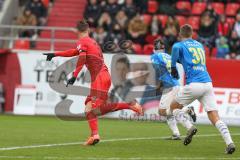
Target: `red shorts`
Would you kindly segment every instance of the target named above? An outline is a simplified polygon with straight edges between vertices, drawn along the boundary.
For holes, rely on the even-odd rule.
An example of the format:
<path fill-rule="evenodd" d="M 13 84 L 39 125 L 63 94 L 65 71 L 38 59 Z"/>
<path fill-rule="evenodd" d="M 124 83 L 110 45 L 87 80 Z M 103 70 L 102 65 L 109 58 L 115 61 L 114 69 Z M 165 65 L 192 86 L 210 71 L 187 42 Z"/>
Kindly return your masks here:
<path fill-rule="evenodd" d="M 90 95 L 86 97 L 85 105 L 90 101 L 95 102 L 98 106 L 106 102 L 108 98 L 108 92 L 110 88 L 111 84 L 111 77 L 108 71 L 106 70 L 104 70 L 99 73 L 96 78 L 92 83 L 91 81 L 91 88 Z"/>

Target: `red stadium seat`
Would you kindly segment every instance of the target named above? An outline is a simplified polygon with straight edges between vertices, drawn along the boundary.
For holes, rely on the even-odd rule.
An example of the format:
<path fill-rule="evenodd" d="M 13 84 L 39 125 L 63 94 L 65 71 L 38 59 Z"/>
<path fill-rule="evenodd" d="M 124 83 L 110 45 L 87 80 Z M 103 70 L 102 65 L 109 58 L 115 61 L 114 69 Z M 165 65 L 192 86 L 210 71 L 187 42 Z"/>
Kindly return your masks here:
<path fill-rule="evenodd" d="M 205 55 L 206 57 L 210 57 L 210 49 L 206 46 L 204 46 L 205 51 Z"/>
<path fill-rule="evenodd" d="M 155 39 L 160 38 L 161 38 L 161 35 L 157 35 L 147 34 L 145 37 L 145 42 L 149 44 L 153 44 Z"/>
<path fill-rule="evenodd" d="M 190 24 L 194 30 L 198 30 L 199 29 L 200 17 L 196 16 L 192 16 L 188 18 L 188 24 Z"/>
<path fill-rule="evenodd" d="M 153 53 L 154 46 L 151 44 L 146 44 L 145 46 L 144 44 L 143 53 L 145 55 L 149 55 Z"/>
<path fill-rule="evenodd" d="M 24 40 L 23 39 L 15 41 L 14 48 L 15 49 L 27 49 L 25 50 L 30 49 L 30 41 L 28 40 Z"/>
<path fill-rule="evenodd" d="M 236 3 L 227 3 L 226 8 L 225 14 L 228 16 L 235 16 L 237 12 L 240 7 L 240 4 Z"/>
<path fill-rule="evenodd" d="M 176 4 L 176 8 L 179 10 L 186 10 L 191 11 L 191 3 L 188 1 L 178 1 Z"/>
<path fill-rule="evenodd" d="M 211 52 L 211 57 L 216 57 L 217 53 L 217 48 L 213 48 Z"/>
<path fill-rule="evenodd" d="M 185 16 L 176 16 L 176 18 L 178 21 L 180 26 L 184 25 L 185 24 L 187 20 Z"/>
<path fill-rule="evenodd" d="M 228 18 L 230 17 L 226 18 L 226 22 L 229 23 L 231 29 L 232 26 L 233 28 L 233 26 L 235 22 L 235 18 Z"/>
<path fill-rule="evenodd" d="M 190 12 L 194 15 L 201 15 L 206 8 L 206 3 L 202 2 L 194 2 L 192 8 L 192 12 Z"/>
<path fill-rule="evenodd" d="M 193 39 L 197 39 L 198 35 L 196 31 L 194 31 L 193 34 L 192 38 L 193 36 Z"/>
<path fill-rule="evenodd" d="M 158 9 L 158 5 L 159 5 L 157 1 L 155 0 L 148 0 L 148 10 L 147 8 L 149 14 L 150 13 L 156 13 Z"/>
<path fill-rule="evenodd" d="M 148 14 L 145 14 L 141 15 L 141 17 L 145 24 L 147 24 L 147 25 L 151 23 L 152 19 L 152 16 Z"/>
<path fill-rule="evenodd" d="M 167 15 L 158 15 L 158 20 L 161 21 L 163 29 L 165 27 L 168 17 Z"/>
<path fill-rule="evenodd" d="M 142 46 L 139 44 L 133 44 L 132 47 L 135 53 L 140 55 L 143 54 Z"/>
<path fill-rule="evenodd" d="M 211 4 L 214 10 L 217 14 L 224 14 L 224 4 L 220 2 L 215 2 L 211 3 Z"/>

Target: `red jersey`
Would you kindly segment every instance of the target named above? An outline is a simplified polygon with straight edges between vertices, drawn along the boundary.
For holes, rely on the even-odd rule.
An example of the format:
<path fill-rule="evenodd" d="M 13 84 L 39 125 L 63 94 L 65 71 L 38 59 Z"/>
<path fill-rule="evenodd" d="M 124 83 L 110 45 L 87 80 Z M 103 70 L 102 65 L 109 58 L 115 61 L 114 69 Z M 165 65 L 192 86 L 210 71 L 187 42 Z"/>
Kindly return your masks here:
<path fill-rule="evenodd" d="M 79 55 L 79 58 L 77 63 L 76 68 L 73 74 L 74 77 L 77 77 L 78 74 L 81 70 L 84 65 L 86 65 L 87 68 L 90 72 L 92 81 L 95 80 L 98 74 L 103 71 L 108 71 L 108 70 L 104 62 L 104 60 L 101 48 L 100 47 L 95 40 L 91 38 L 88 36 L 81 38 L 77 43 L 77 45 L 76 49 L 66 50 L 68 51 L 59 52 L 55 53 L 56 56 L 60 56 L 67 57 L 75 56 Z"/>

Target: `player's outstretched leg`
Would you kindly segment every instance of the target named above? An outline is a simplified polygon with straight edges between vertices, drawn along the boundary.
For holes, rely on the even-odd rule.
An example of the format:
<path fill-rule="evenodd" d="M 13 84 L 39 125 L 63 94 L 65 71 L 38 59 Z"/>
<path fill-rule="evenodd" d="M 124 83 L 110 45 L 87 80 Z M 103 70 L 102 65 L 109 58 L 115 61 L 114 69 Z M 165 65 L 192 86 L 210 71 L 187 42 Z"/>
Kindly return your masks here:
<path fill-rule="evenodd" d="M 174 140 L 181 140 L 180 134 L 179 130 L 177 126 L 177 122 L 174 116 L 172 115 L 168 116 L 166 116 L 167 122 L 167 123 L 169 127 L 172 131 L 173 135 L 169 138 L 167 139 L 171 140 L 169 139 Z"/>
<path fill-rule="evenodd" d="M 85 143 L 85 145 L 93 145 L 97 144 L 100 140 L 100 137 L 98 133 L 98 121 L 97 116 L 103 115 L 107 113 L 116 111 L 124 109 L 128 109 L 132 110 L 138 114 L 139 115 L 143 115 L 143 111 L 141 106 L 134 100 L 133 102 L 129 103 L 104 103 L 104 101 L 102 100 L 97 100 L 93 103 L 90 101 L 87 103 L 85 111 L 86 117 L 88 121 L 90 129 L 91 129 L 91 135 L 87 140 Z"/>
<path fill-rule="evenodd" d="M 234 143 L 229 144 L 226 148 L 225 151 L 226 154 L 231 154 L 235 152 L 235 147 Z"/>
<path fill-rule="evenodd" d="M 188 128 L 187 135 L 184 140 L 184 145 L 187 145 L 191 143 L 192 139 L 192 138 L 197 132 L 197 128 L 194 126 L 192 126 L 189 130 Z"/>
<path fill-rule="evenodd" d="M 227 126 L 223 121 L 219 120 L 215 123 L 216 128 L 218 129 L 222 136 L 227 146 L 225 150 L 225 153 L 230 154 L 232 154 L 235 150 L 235 146 L 233 142 L 229 131 Z"/>
<path fill-rule="evenodd" d="M 94 145 L 98 143 L 99 143 L 100 139 L 100 137 L 97 133 L 96 135 L 93 135 L 88 138 L 84 144 L 85 145 Z"/>
<path fill-rule="evenodd" d="M 106 103 L 100 106 L 101 114 L 102 115 L 103 115 L 107 113 L 116 111 L 125 109 L 129 109 L 135 112 L 139 115 L 143 115 L 143 113 L 144 115 L 143 110 L 140 104 L 139 105 L 135 99 L 134 101 L 133 101 L 129 103 Z"/>
<path fill-rule="evenodd" d="M 161 106 L 160 105 L 159 114 L 161 116 L 162 116 L 166 117 L 166 121 L 168 125 L 172 132 L 172 136 L 165 139 L 168 140 L 181 140 L 180 133 L 178 128 L 176 119 L 175 118 L 172 114 L 169 108 L 165 109 L 163 106 L 165 105 Z"/>
<path fill-rule="evenodd" d="M 188 131 L 186 136 L 184 140 L 184 145 L 188 145 L 190 142 L 191 144 L 192 138 L 197 132 L 197 128 L 194 126 L 193 125 L 190 121 L 188 117 L 185 112 L 177 107 L 175 109 L 173 106 L 172 110 L 173 108 L 173 114 L 178 122 L 182 124 Z"/>
<path fill-rule="evenodd" d="M 226 124 L 222 121 L 220 119 L 217 111 L 209 111 L 208 113 L 207 111 L 209 119 L 212 123 L 217 128 L 221 134 L 225 142 L 227 147 L 226 146 L 225 153 L 228 154 L 232 154 L 235 150 L 235 146 L 230 134 L 229 130 Z"/>
<path fill-rule="evenodd" d="M 92 108 L 92 104 L 91 104 L 92 102 L 91 101 L 87 103 L 85 110 L 86 118 L 88 121 L 89 127 L 91 131 L 91 135 L 86 141 L 84 144 L 85 145 L 93 145 L 97 144 L 100 140 L 100 137 L 98 133 L 98 121 L 97 114 L 98 116 L 98 111 L 95 110 L 93 113 Z"/>
<path fill-rule="evenodd" d="M 129 109 L 137 113 L 137 115 L 139 115 L 143 116 L 144 114 L 143 110 L 140 104 L 135 100 L 133 100 L 129 105 Z"/>
<path fill-rule="evenodd" d="M 181 109 L 192 118 L 193 122 L 196 122 L 197 117 L 193 106 L 188 106 L 190 107 L 185 107 Z"/>
<path fill-rule="evenodd" d="M 167 115 L 167 122 L 170 128 L 173 132 L 173 134 L 171 138 L 171 139 L 175 140 L 179 140 L 181 139 L 179 131 L 177 127 L 177 122 L 174 116 L 173 115 L 169 115 L 168 117 Z M 192 106 L 190 107 L 182 108 L 182 110 L 185 114 L 185 117 L 187 113 L 192 119 L 194 123 L 195 121 L 196 123 L 196 114 L 193 107 Z M 185 139 L 186 142 L 183 144 L 189 144 L 189 141 L 191 141 L 191 136 L 187 136 Z M 194 134 L 193 133 L 193 132 L 189 130 L 188 133 L 190 135 Z"/>
<path fill-rule="evenodd" d="M 194 123 L 195 122 L 196 122 L 197 117 L 193 106 L 189 106 L 191 107 L 187 107 L 189 108 L 188 113 L 192 119 Z"/>

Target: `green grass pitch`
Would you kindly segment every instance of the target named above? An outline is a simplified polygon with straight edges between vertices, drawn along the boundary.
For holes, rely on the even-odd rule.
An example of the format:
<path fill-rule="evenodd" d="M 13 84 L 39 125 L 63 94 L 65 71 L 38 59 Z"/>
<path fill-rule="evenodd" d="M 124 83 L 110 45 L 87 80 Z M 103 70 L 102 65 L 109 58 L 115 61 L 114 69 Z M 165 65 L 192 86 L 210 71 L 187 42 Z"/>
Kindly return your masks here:
<path fill-rule="evenodd" d="M 63 160 L 94 159 L 109 159 L 113 160 L 124 159 L 130 159 L 134 160 L 145 159 L 227 159 L 240 159 L 240 127 L 229 127 L 230 130 L 236 143 L 237 151 L 232 155 L 224 155 L 225 144 L 223 142 L 222 137 L 218 133 L 216 127 L 205 125 L 197 125 L 199 131 L 197 135 L 189 146 L 184 146 L 181 141 L 164 140 L 163 137 L 169 136 L 171 133 L 166 124 L 162 123 L 154 122 L 124 121 L 120 120 L 100 120 L 99 123 L 101 142 L 95 146 L 84 146 L 80 144 L 85 141 L 89 134 L 88 127 L 86 121 L 64 121 L 60 120 L 55 117 L 44 117 L 18 116 L 0 115 L 0 159 L 22 159 L 31 160 L 35 159 L 54 160 L 58 159 Z M 180 127 L 182 135 L 185 135 L 186 131 L 181 128 Z"/>

